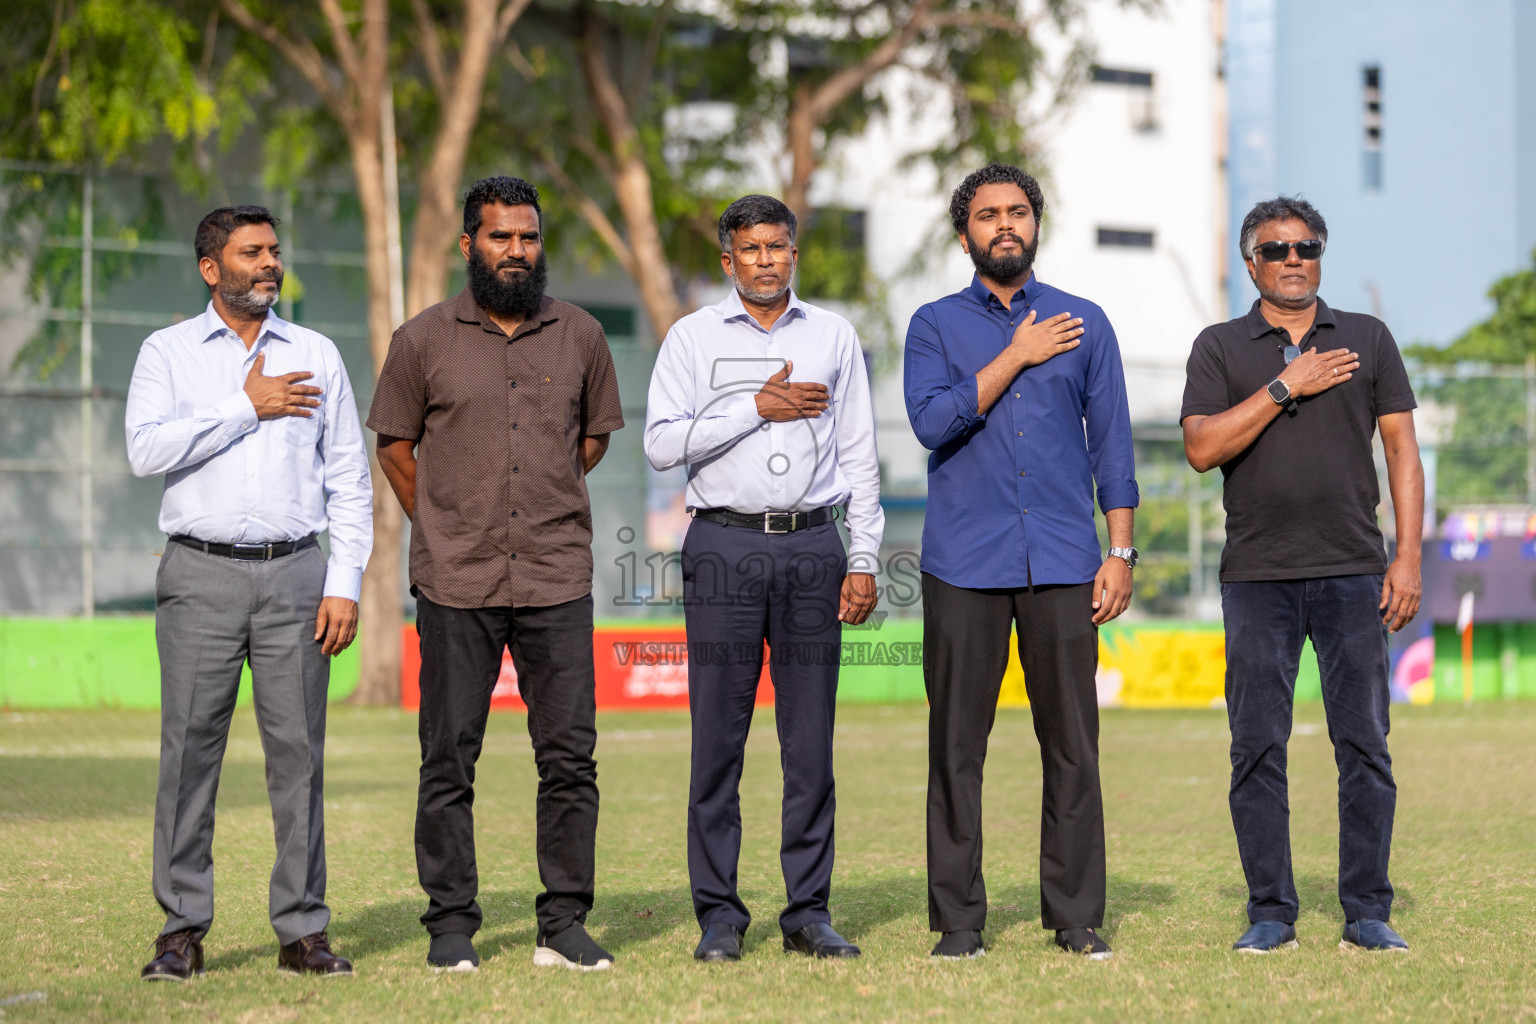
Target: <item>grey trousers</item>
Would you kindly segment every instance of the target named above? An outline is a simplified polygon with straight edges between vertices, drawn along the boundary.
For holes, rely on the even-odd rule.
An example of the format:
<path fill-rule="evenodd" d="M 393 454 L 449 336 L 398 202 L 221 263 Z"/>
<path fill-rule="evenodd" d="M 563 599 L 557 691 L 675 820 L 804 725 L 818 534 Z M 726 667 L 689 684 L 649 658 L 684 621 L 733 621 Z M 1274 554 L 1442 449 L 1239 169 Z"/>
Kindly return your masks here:
<path fill-rule="evenodd" d="M 157 575 L 156 637 L 161 667 L 162 736 L 153 848 L 153 892 L 168 917 L 163 934 L 190 929 L 199 940 L 212 924 L 214 801 L 243 664 L 248 660 L 252 668 L 254 704 L 266 763 L 266 779 L 274 822 L 276 857 L 269 889 L 269 917 L 280 942 L 286 945 L 326 928 L 330 914 L 325 902 L 322 772 L 329 664 L 313 637 L 327 561 L 318 546 L 266 562 L 237 561 L 168 542 Z"/>

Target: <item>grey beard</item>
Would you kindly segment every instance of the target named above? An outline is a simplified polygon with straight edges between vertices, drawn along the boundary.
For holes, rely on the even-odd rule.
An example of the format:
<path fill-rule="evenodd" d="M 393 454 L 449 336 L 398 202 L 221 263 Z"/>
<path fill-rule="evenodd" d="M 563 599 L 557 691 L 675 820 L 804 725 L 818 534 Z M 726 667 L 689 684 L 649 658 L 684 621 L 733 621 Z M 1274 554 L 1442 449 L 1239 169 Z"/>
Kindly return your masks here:
<path fill-rule="evenodd" d="M 228 291 L 221 287 L 219 293 L 226 307 L 235 314 L 253 319 L 264 317 L 271 308 L 277 302 L 280 295 L 281 279 L 277 281 L 279 288 L 269 296 L 261 293 L 254 287 L 255 281 L 246 290 L 238 292 Z"/>
<path fill-rule="evenodd" d="M 737 290 L 744 298 L 756 303 L 765 304 L 775 302 L 790 290 L 792 283 L 792 275 L 781 288 L 770 292 L 752 289 L 732 271 L 731 278 Z"/>

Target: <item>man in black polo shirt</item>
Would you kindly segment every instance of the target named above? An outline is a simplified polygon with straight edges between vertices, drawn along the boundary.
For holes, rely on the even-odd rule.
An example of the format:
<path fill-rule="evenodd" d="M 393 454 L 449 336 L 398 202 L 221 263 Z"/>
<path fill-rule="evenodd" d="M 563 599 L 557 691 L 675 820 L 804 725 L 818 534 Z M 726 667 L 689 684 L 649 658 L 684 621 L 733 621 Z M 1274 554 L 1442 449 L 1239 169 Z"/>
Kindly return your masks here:
<path fill-rule="evenodd" d="M 1303 641 L 1310 637 L 1318 657 L 1325 708 L 1339 773 L 1340 848 L 1339 893 L 1346 919 L 1342 943 L 1374 950 L 1407 950 L 1407 944 L 1387 925 L 1393 893 L 1387 874 L 1396 791 L 1388 749 L 1388 636 L 1411 621 L 1419 605 L 1423 478 L 1411 411 L 1416 404 L 1399 352 L 1386 326 L 1371 316 L 1331 310 L 1317 295 L 1327 230 L 1321 215 L 1304 200 L 1282 197 L 1257 204 L 1243 222 L 1239 242 L 1260 297 L 1246 316 L 1205 329 L 1193 344 L 1181 417 L 1187 458 L 1196 471 L 1223 468 L 1227 534 L 1220 572 L 1227 658 L 1226 695 L 1232 736 L 1230 806 L 1249 893 L 1250 927 L 1233 948 L 1257 954 L 1295 945 L 1298 902 L 1290 862 L 1286 760 L 1295 683 Z M 1379 494 L 1371 441 L 1378 426 L 1386 456 L 1398 538 L 1397 555 L 1388 567 L 1376 516 Z"/>

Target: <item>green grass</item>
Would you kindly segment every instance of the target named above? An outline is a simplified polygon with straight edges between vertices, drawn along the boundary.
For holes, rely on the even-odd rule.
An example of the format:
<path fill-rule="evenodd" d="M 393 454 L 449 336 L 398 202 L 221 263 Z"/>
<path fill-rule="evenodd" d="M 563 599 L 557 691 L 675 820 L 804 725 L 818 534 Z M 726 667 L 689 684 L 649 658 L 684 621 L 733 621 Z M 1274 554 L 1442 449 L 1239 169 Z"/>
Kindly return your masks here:
<path fill-rule="evenodd" d="M 326 787 L 332 939 L 357 964 L 358 978 L 326 981 L 278 975 L 265 904 L 273 844 L 253 716 L 238 713 L 218 797 L 217 920 L 207 942 L 209 974 L 186 987 L 137 980 L 162 919 L 148 889 L 159 718 L 152 712 L 25 713 L 0 717 L 0 999 L 40 991 L 46 999 L 4 1006 L 6 1020 L 427 1021 L 804 1021 L 1518 1020 L 1536 1018 L 1530 931 L 1536 896 L 1536 703 L 1515 703 L 1395 709 L 1392 744 L 1400 790 L 1392 876 L 1399 892 L 1393 920 L 1414 948 L 1405 956 L 1339 950 L 1334 769 L 1320 707 L 1300 706 L 1291 747 L 1294 863 L 1302 899 L 1299 950 L 1265 958 L 1236 956 L 1227 948 L 1243 928 L 1245 895 L 1226 807 L 1226 727 L 1221 711 L 1105 712 L 1102 740 L 1110 877 L 1107 963 L 1089 963 L 1055 951 L 1037 919 L 1038 753 L 1027 710 L 999 713 L 988 767 L 986 865 L 990 892 L 989 955 L 971 963 L 931 963 L 924 894 L 925 709 L 913 706 L 841 708 L 836 742 L 840 798 L 833 922 L 865 950 L 854 963 L 808 962 L 779 952 L 776 917 L 784 895 L 777 865 L 779 766 L 770 715 L 758 714 L 743 787 L 742 893 L 756 917 L 741 964 L 696 965 L 684 851 L 688 721 L 682 714 L 604 715 L 600 722 L 601 816 L 594 935 L 618 956 L 615 970 L 593 976 L 534 969 L 534 770 L 522 716 L 495 715 L 480 766 L 477 817 L 485 926 L 477 941 L 484 960 L 478 976 L 435 976 L 427 971 L 411 840 L 417 755 L 414 718 L 397 712 L 332 709 Z"/>

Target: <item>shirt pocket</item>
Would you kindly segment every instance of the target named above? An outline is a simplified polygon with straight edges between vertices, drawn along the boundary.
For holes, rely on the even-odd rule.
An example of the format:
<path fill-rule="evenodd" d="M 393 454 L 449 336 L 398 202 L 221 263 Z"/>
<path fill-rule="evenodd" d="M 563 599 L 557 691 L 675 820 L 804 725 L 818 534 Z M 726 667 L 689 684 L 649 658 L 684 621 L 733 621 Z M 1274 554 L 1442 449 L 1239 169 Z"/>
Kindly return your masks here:
<path fill-rule="evenodd" d="M 323 407 L 310 410 L 312 415 L 308 417 L 296 416 L 285 416 L 279 432 L 284 441 L 295 449 L 312 449 L 319 443 L 323 422 Z"/>
<path fill-rule="evenodd" d="M 580 408 L 582 389 L 579 383 L 566 383 L 556 380 L 547 380 L 541 386 L 541 404 L 544 425 L 558 436 L 577 433 L 580 426 Z"/>

